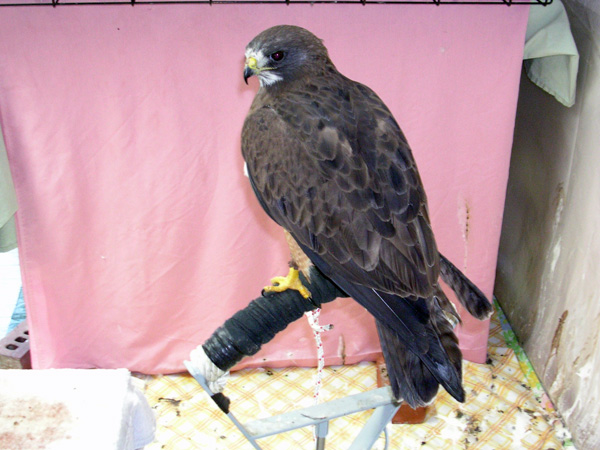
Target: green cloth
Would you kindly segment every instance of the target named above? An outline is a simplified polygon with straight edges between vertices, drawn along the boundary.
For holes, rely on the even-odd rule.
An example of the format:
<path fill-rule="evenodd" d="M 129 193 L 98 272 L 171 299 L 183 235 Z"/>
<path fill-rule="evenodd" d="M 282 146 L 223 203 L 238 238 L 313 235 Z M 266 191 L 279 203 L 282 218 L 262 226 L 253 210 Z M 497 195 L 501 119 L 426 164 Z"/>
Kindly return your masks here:
<path fill-rule="evenodd" d="M 572 106 L 575 102 L 575 91 L 579 60 L 579 55 L 571 32 L 568 18 L 564 6 L 560 0 L 555 0 L 550 4 L 544 7 L 534 6 L 530 7 L 523 58 L 526 72 L 531 81 L 553 96 L 561 103 L 568 107 Z"/>
<path fill-rule="evenodd" d="M 17 243 L 14 216 L 17 210 L 17 201 L 12 178 L 9 167 L 3 136 L 0 129 L 0 252 L 5 252 L 13 249 L 17 247 Z"/>

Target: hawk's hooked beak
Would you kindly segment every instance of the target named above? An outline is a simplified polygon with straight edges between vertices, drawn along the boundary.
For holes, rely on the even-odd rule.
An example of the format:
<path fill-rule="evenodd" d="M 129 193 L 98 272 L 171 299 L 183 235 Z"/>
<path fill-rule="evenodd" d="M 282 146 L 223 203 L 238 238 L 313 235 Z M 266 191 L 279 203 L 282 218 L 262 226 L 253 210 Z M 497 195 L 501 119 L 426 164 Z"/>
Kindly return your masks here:
<path fill-rule="evenodd" d="M 243 74 L 245 83 L 248 84 L 247 79 L 254 75 L 258 73 L 259 70 L 257 66 L 257 61 L 254 57 L 250 57 L 246 59 L 246 60 Z"/>

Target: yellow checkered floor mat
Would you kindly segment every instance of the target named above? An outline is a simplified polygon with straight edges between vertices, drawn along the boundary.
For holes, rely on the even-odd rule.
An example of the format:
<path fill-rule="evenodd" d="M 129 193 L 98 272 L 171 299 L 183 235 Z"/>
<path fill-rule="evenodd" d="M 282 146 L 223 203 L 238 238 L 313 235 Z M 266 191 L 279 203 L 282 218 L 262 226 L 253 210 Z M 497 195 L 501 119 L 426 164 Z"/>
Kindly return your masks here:
<path fill-rule="evenodd" d="M 514 351 L 506 346 L 511 341 L 510 331 L 495 313 L 491 323 L 487 364 L 464 363 L 464 382 L 467 398 L 464 404 L 457 403 L 442 388 L 433 406 L 429 407 L 425 423 L 418 425 L 389 425 L 389 449 L 418 450 L 428 449 L 451 450 L 557 450 L 563 448 L 574 450 L 569 434 L 523 358 L 519 361 Z M 190 450 L 200 449 L 221 450 L 253 450 L 240 432 L 218 408 L 190 375 L 172 375 L 143 378 L 146 396 L 157 417 L 156 441 L 145 449 Z M 234 373 L 229 380 L 224 392 L 231 400 L 231 410 L 242 423 L 312 405 L 315 369 L 287 368 L 283 369 L 249 369 Z M 376 369 L 374 363 L 361 363 L 356 365 L 329 367 L 324 370 L 320 402 L 376 388 Z M 371 413 L 367 411 L 331 421 L 327 440 L 326 450 L 346 450 Z M 312 430 L 302 429 L 262 439 L 258 442 L 264 450 L 315 449 Z M 385 444 L 383 435 L 373 448 L 384 449 Z"/>

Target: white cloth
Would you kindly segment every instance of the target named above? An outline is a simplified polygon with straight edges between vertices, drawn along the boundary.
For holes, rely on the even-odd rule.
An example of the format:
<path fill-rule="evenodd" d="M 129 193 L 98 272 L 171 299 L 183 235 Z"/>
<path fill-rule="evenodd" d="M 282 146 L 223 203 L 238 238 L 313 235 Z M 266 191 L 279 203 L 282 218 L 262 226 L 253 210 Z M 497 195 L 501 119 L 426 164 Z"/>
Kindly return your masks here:
<path fill-rule="evenodd" d="M 576 84 L 579 61 L 579 54 L 571 32 L 569 21 L 564 6 L 560 0 L 555 0 L 545 7 L 537 6 L 530 7 L 523 58 L 526 72 L 531 81 L 553 96 L 561 103 L 569 107 L 575 104 Z"/>
<path fill-rule="evenodd" d="M 106 370 L 51 369 L 47 370 L 0 370 L 0 449 L 26 449 L 69 450 L 93 449 L 112 450 L 134 450 L 142 448 L 154 440 L 155 418 L 145 398 L 133 385 L 130 373 L 126 369 Z"/>

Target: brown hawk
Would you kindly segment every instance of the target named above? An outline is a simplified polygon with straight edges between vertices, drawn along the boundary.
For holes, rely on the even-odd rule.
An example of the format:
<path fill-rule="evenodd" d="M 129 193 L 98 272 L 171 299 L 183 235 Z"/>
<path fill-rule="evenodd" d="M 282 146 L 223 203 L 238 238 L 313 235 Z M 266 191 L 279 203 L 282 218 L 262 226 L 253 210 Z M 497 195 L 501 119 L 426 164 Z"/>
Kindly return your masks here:
<path fill-rule="evenodd" d="M 409 145 L 392 114 L 379 97 L 367 86 L 351 80 L 338 72 L 321 40 L 305 29 L 294 26 L 277 26 L 261 32 L 246 46 L 244 80 L 256 74 L 261 84 L 243 126 L 242 149 L 252 187 L 262 207 L 272 219 L 285 229 L 294 263 L 288 278 L 278 278 L 273 289 L 298 288 L 305 297 L 311 294 L 298 282 L 296 267 L 308 277 L 311 264 L 371 313 L 375 319 L 394 394 L 414 407 L 428 403 L 434 398 L 440 384 L 457 400 L 464 401 L 461 370 L 461 354 L 452 328 L 458 320 L 457 313 L 440 288 L 439 281 L 440 271 L 470 312 L 480 318 L 488 316 L 492 308 L 483 295 L 448 261 L 439 254 L 429 221 L 426 197 Z"/>

